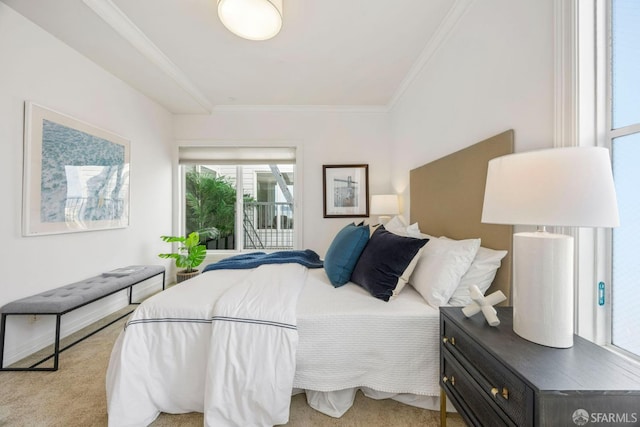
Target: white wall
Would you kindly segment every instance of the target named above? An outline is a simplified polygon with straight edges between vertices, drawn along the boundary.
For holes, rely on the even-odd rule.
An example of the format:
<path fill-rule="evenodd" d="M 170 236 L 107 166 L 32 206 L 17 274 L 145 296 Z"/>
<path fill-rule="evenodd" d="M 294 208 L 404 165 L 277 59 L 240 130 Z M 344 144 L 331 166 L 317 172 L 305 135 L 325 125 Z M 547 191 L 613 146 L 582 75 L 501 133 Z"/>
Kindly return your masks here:
<path fill-rule="evenodd" d="M 553 124 L 554 103 L 553 0 L 520 1 L 502 0 L 479 0 L 473 2 L 451 33 L 393 107 L 390 116 L 394 145 L 392 170 L 394 190 L 404 192 L 403 202 L 408 205 L 408 182 L 411 169 L 511 128 L 515 130 L 515 151 L 524 151 L 553 146 Z"/>
<path fill-rule="evenodd" d="M 208 141 L 222 143 L 235 142 L 247 144 L 268 144 L 286 143 L 300 146 L 303 157 L 303 176 L 296 176 L 296 185 L 302 184 L 303 225 L 303 248 L 311 248 L 323 256 L 337 231 L 353 219 L 323 219 L 322 164 L 369 164 L 370 195 L 390 192 L 390 158 L 391 152 L 388 116 L 385 112 L 341 111 L 311 111 L 292 108 L 285 111 L 220 111 L 208 116 L 176 116 L 175 121 L 175 136 L 178 141 L 198 140 L 204 143 Z"/>
<path fill-rule="evenodd" d="M 168 249 L 158 236 L 171 232 L 171 206 L 172 117 L 168 112 L 70 48 L 0 2 L 0 183 L 0 198 L 4 205 L 0 212 L 0 234 L 4 239 L 0 259 L 3 275 L 0 281 L 0 307 L 10 301 L 92 276 L 113 268 L 134 264 L 165 264 L 155 255 Z M 21 231 L 23 124 L 23 108 L 26 99 L 126 137 L 131 143 L 131 190 L 130 227 L 122 229 L 31 237 L 22 237 Z M 37 321 L 10 318 L 5 357 L 9 363 L 35 345 L 45 336 L 53 337 L 52 322 L 39 316 Z M 63 329 L 72 330 L 103 315 L 99 311 L 124 306 L 124 293 L 88 307 L 82 313 L 63 316 Z"/>

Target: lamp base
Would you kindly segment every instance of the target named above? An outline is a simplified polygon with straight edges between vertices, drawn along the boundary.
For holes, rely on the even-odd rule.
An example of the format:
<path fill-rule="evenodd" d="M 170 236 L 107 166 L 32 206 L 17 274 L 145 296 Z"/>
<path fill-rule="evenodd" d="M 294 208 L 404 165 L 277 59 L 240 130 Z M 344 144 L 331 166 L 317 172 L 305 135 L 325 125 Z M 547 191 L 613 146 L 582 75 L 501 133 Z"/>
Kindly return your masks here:
<path fill-rule="evenodd" d="M 558 348 L 568 348 L 573 346 L 573 314 L 574 310 L 573 285 L 573 237 L 565 235 L 540 231 L 514 234 L 513 262 L 514 274 L 514 282 L 512 294 L 513 308 L 513 331 L 523 338 L 538 344 Z"/>

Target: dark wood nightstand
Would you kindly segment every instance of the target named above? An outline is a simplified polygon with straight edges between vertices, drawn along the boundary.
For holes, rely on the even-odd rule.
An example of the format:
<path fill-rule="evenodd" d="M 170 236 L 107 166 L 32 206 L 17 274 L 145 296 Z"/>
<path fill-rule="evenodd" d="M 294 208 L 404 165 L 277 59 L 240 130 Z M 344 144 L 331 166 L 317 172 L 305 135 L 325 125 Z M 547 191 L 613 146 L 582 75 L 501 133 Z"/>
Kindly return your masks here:
<path fill-rule="evenodd" d="M 444 406 L 447 396 L 468 425 L 476 426 L 574 426 L 578 425 L 625 426 L 640 425 L 640 366 L 578 336 L 574 336 L 574 346 L 567 349 L 550 348 L 527 341 L 513 332 L 511 307 L 497 308 L 501 324 L 497 327 L 490 327 L 481 314 L 466 319 L 459 307 L 441 307 L 440 312 L 441 343 L 440 348 L 441 422 L 446 425 Z"/>

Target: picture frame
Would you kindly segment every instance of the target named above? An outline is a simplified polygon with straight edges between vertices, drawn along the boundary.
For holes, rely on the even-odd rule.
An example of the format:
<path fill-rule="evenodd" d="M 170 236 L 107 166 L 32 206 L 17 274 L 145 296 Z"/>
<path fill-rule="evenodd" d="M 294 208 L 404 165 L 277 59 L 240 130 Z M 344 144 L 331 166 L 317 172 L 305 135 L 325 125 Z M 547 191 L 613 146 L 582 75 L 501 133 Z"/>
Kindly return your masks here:
<path fill-rule="evenodd" d="M 368 164 L 352 164 L 350 165 L 323 165 L 323 198 L 324 218 L 369 217 L 369 196 L 368 173 Z"/>
<path fill-rule="evenodd" d="M 121 228 L 129 226 L 129 208 L 130 142 L 123 137 L 32 102 L 26 101 L 25 107 L 23 186 L 23 236 L 32 236 Z"/>

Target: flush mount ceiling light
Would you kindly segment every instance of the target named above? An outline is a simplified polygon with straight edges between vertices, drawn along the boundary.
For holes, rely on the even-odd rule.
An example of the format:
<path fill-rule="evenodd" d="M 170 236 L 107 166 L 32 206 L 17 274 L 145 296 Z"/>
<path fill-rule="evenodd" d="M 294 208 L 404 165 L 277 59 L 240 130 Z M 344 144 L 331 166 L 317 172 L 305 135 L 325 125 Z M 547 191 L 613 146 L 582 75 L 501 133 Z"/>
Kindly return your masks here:
<path fill-rule="evenodd" d="M 250 40 L 266 40 L 271 38 L 278 34 L 282 26 L 282 6 L 283 0 L 218 0 L 218 14 L 221 21 L 226 28 L 233 33 L 243 38 Z"/>

